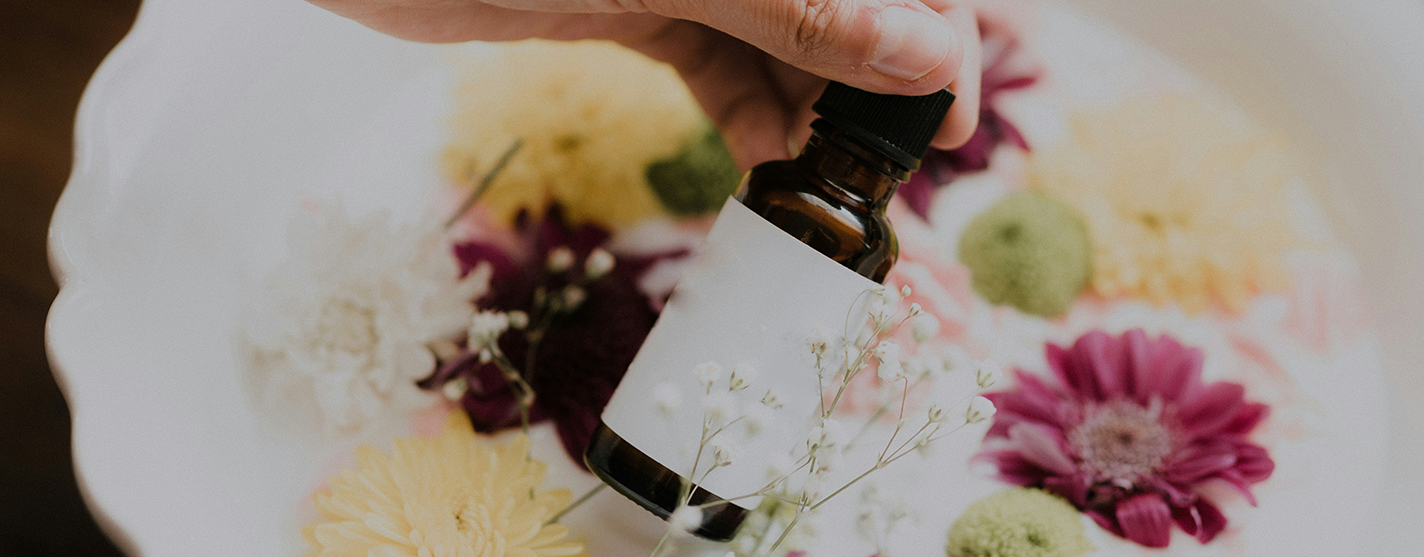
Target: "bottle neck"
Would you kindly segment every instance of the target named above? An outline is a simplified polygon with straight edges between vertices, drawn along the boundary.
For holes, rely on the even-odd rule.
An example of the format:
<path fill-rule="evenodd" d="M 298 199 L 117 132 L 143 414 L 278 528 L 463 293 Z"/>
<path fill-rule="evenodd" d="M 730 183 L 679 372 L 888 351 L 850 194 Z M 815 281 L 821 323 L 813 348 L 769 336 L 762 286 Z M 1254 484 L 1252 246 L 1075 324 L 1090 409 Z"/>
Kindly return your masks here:
<path fill-rule="evenodd" d="M 813 133 L 796 161 L 802 168 L 825 179 L 820 185 L 826 186 L 829 193 L 852 205 L 863 206 L 865 210 L 883 211 L 899 185 L 909 179 L 910 171 L 901 164 L 870 148 L 860 141 L 825 120 L 818 120 L 812 124 Z"/>

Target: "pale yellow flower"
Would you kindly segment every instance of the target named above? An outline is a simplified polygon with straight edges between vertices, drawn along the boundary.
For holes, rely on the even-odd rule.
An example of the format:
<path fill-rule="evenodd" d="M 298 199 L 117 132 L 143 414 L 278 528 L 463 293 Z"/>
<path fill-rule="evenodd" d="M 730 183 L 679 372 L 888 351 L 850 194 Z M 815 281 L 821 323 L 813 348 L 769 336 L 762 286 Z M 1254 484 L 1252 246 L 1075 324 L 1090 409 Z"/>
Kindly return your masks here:
<path fill-rule="evenodd" d="M 593 222 L 610 228 L 625 225 L 662 212 L 662 206 L 648 185 L 644 170 L 651 162 L 672 157 L 707 127 L 706 118 L 674 69 L 610 42 L 594 41 L 572 42 L 525 41 L 501 47 L 499 55 L 470 61 L 457 92 L 452 138 L 443 155 L 446 174 L 456 182 L 469 183 L 491 166 L 516 138 L 525 141 L 522 150 L 483 196 L 480 203 L 501 220 L 509 220 L 523 208 L 540 215 L 550 201 L 560 202 L 573 222 Z"/>
<path fill-rule="evenodd" d="M 543 462 L 527 458 L 528 438 L 521 436 L 503 446 L 476 436 L 465 416 L 453 414 L 439 438 L 397 438 L 390 454 L 366 445 L 357 450 L 357 465 L 332 480 L 329 490 L 317 495 L 316 504 L 323 520 L 308 526 L 303 532 L 313 547 L 308 557 L 562 557 L 587 556 L 582 543 L 566 539 L 569 533 L 565 526 L 545 523 L 571 501 L 568 489 L 538 490 L 546 471 Z"/>
<path fill-rule="evenodd" d="M 1191 313 L 1216 305 L 1240 313 L 1256 293 L 1285 287 L 1284 253 L 1296 243 L 1285 190 L 1292 175 L 1282 142 L 1216 103 L 1182 97 L 1130 101 L 1113 110 L 1078 114 L 1072 119 L 1070 140 L 1037 152 L 1030 163 L 1030 187 L 1072 204 L 1082 213 L 1093 243 L 1091 287 L 1100 295 L 1141 297 L 1159 305 L 1175 302 Z"/>

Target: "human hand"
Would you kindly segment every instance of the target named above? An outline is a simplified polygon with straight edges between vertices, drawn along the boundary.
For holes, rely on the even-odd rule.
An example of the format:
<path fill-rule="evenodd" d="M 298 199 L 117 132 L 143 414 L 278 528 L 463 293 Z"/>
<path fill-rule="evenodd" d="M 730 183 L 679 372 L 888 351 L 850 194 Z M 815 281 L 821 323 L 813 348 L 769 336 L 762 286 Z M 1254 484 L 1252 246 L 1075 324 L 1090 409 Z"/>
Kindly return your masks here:
<path fill-rule="evenodd" d="M 810 133 L 811 107 L 829 78 L 874 92 L 908 95 L 928 94 L 948 86 L 958 97 L 932 145 L 945 150 L 962 145 L 974 131 L 979 113 L 981 52 L 975 14 L 968 1 L 958 0 L 308 0 L 315 4 L 389 35 L 422 42 L 500 41 L 539 38 L 559 40 L 608 39 L 672 65 L 721 131 L 737 163 L 744 169 L 767 160 L 787 158 L 792 144 L 800 145 Z"/>

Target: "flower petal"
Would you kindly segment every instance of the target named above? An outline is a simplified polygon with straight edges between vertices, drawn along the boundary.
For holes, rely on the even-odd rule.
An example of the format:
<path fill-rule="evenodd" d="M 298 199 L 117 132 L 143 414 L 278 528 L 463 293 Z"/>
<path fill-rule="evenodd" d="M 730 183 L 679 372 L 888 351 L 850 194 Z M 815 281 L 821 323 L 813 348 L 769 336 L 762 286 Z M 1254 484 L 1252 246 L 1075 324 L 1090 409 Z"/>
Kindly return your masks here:
<path fill-rule="evenodd" d="M 1266 480 L 1272 475 L 1275 466 L 1266 449 L 1255 445 L 1243 444 L 1236 447 L 1237 462 L 1235 469 L 1244 480 L 1254 484 Z"/>
<path fill-rule="evenodd" d="M 1150 377 L 1141 388 L 1146 400 L 1155 395 L 1166 401 L 1180 400 L 1196 386 L 1200 384 L 1200 375 L 1204 356 L 1200 350 L 1184 347 L 1171 337 L 1164 335 L 1157 339 L 1151 350 L 1151 372 Z"/>
<path fill-rule="evenodd" d="M 1119 502 L 1116 507 L 1116 517 L 1126 538 L 1148 547 L 1164 548 L 1168 546 L 1170 541 L 1171 526 L 1173 522 L 1169 506 L 1158 494 L 1143 493 Z"/>
<path fill-rule="evenodd" d="M 1189 484 L 1236 465 L 1238 461 L 1235 447 L 1228 444 L 1197 444 L 1186 449 L 1177 457 L 1177 461 L 1170 465 L 1164 475 L 1169 482 L 1181 484 Z"/>
<path fill-rule="evenodd" d="M 1061 433 L 1048 428 L 1027 423 L 1020 423 L 1009 429 L 1009 440 L 1017 451 L 1027 460 L 1047 470 L 1060 475 L 1073 474 L 1076 470 L 1074 463 L 1062 450 Z M 1059 433 L 1056 437 L 1053 433 Z"/>
<path fill-rule="evenodd" d="M 1204 544 L 1209 542 L 1217 536 L 1227 525 L 1227 519 L 1219 509 L 1210 502 L 1201 498 L 1193 507 L 1200 521 L 1200 531 L 1196 532 L 1195 536 L 1199 542 Z"/>
<path fill-rule="evenodd" d="M 1244 402 L 1244 387 L 1238 384 L 1221 382 L 1211 384 L 1191 395 L 1180 409 L 1179 416 L 1182 425 L 1189 434 L 1199 438 L 1215 434 L 1231 422 L 1236 416 Z"/>
<path fill-rule="evenodd" d="M 1258 403 L 1250 403 L 1243 406 L 1232 420 L 1220 432 L 1227 435 L 1246 435 L 1269 416 L 1269 406 Z"/>
<path fill-rule="evenodd" d="M 1038 485 L 1050 476 L 1049 472 L 1023 458 L 1021 454 L 1013 450 L 982 452 L 973 458 L 973 462 L 986 462 L 995 466 L 998 472 L 995 477 L 1001 481 L 1015 485 L 1026 487 Z"/>

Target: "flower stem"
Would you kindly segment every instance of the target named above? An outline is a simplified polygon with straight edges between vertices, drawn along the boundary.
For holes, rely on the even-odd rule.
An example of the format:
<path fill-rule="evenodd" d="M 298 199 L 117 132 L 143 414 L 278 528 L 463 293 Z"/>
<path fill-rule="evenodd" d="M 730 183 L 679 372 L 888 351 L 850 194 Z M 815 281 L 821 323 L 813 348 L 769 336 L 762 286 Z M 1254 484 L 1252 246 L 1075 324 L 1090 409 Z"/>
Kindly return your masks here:
<path fill-rule="evenodd" d="M 546 522 L 546 525 L 557 523 L 560 519 L 586 502 L 605 488 L 608 484 L 600 483 L 558 512 Z"/>
<path fill-rule="evenodd" d="M 486 191 L 507 165 L 513 157 L 523 147 L 523 139 L 517 139 L 502 155 L 495 164 L 482 178 L 480 182 L 466 199 L 462 202 L 460 206 L 444 224 L 444 229 L 448 230 L 467 212 Z"/>

